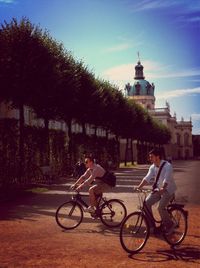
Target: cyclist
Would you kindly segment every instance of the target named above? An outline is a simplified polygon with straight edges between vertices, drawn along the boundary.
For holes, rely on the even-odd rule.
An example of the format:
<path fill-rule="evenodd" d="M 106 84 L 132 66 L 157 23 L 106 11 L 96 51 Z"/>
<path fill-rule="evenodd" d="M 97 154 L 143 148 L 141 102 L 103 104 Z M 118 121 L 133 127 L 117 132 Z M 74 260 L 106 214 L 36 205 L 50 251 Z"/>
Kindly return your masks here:
<path fill-rule="evenodd" d="M 159 149 L 155 148 L 149 152 L 149 158 L 152 164 L 149 169 L 147 174 L 140 183 L 137 188 L 140 189 L 151 181 L 152 177 L 155 180 L 160 168 L 161 168 L 160 174 L 154 183 L 152 192 L 148 195 L 146 199 L 146 204 L 148 209 L 152 214 L 152 207 L 155 203 L 159 202 L 158 209 L 162 222 L 162 228 L 165 228 L 166 234 L 171 234 L 175 228 L 174 224 L 171 220 L 169 215 L 166 209 L 166 207 L 170 201 L 173 197 L 176 190 L 176 185 L 173 176 L 173 170 L 172 166 L 169 162 L 162 159 L 162 155 Z M 150 221 L 151 230 L 156 232 L 156 228 L 154 224 Z"/>
<path fill-rule="evenodd" d="M 71 187 L 71 189 L 75 189 L 79 192 L 83 187 L 87 186 L 91 187 L 89 189 L 89 201 L 90 205 L 85 211 L 92 213 L 96 213 L 95 212 L 97 205 L 97 201 L 96 196 L 106 191 L 109 191 L 111 188 L 108 184 L 104 182 L 100 179 L 105 173 L 106 172 L 104 168 L 100 165 L 95 163 L 94 157 L 88 156 L 85 159 L 85 165 L 87 169 L 86 170 L 84 174 L 80 176 L 80 177 Z M 90 185 L 94 182 L 95 184 L 91 186 L 90 186 Z"/>

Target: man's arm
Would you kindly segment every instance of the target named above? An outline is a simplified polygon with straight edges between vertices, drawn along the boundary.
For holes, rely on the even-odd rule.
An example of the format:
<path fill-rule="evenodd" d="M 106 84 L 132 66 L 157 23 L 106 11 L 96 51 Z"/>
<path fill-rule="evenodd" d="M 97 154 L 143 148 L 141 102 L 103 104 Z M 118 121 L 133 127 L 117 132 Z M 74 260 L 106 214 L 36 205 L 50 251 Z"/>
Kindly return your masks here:
<path fill-rule="evenodd" d="M 149 183 L 152 178 L 153 176 L 154 178 L 154 173 L 153 166 L 150 166 L 149 170 L 147 174 L 142 180 L 140 184 L 139 184 L 137 188 L 140 189 L 142 189 L 142 187 L 148 184 L 149 184 Z"/>
<path fill-rule="evenodd" d="M 89 171 L 88 168 L 85 173 L 82 175 L 80 177 L 71 187 L 72 189 L 76 188 L 78 191 L 79 186 L 77 188 L 77 184 L 78 185 L 82 185 L 85 179 L 86 178 L 87 178 L 89 174 L 88 175 Z"/>
<path fill-rule="evenodd" d="M 144 179 L 143 179 L 140 184 L 139 184 L 137 188 L 139 189 L 143 189 L 141 188 L 149 183 Z"/>

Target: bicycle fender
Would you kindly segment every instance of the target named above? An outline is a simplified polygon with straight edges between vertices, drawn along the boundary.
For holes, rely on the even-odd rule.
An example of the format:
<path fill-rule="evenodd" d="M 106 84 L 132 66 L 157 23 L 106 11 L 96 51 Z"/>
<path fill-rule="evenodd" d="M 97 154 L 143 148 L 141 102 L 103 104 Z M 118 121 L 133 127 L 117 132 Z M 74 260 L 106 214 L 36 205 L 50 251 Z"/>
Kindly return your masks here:
<path fill-rule="evenodd" d="M 118 199 L 110 199 L 106 200 L 106 202 L 113 201 L 119 201 L 124 203 L 124 200 Z"/>

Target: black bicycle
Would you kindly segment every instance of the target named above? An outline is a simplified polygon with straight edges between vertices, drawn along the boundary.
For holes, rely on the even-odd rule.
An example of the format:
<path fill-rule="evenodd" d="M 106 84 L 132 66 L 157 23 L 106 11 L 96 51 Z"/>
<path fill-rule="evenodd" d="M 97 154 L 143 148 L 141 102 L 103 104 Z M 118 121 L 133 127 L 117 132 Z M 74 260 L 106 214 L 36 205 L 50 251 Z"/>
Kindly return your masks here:
<path fill-rule="evenodd" d="M 80 194 L 77 190 L 73 196 L 72 194 L 72 200 L 71 200 L 60 205 L 57 210 L 55 215 L 57 224 L 62 228 L 67 229 L 65 230 L 73 229 L 79 226 L 83 220 L 84 210 L 89 206 L 86 201 L 83 200 L 84 196 L 88 198 L 89 194 Z M 125 206 L 122 200 L 116 199 L 111 199 L 107 200 L 102 194 L 97 197 L 98 206 L 95 212 L 91 214 L 92 218 L 100 218 L 103 224 L 109 227 L 119 227 L 127 215 L 127 211 Z"/>
<path fill-rule="evenodd" d="M 160 228 L 158 227 L 160 231 L 167 243 L 173 247 L 180 244 L 184 239 L 187 233 L 188 223 L 188 211 L 184 210 L 184 204 L 177 204 L 174 199 L 167 207 L 168 213 L 169 213 L 174 224 L 174 229 L 172 233 L 167 233 L 165 229 L 162 226 L 162 222 L 155 219 L 146 206 L 145 200 L 148 192 L 151 190 L 137 190 L 139 201 L 139 210 L 132 213 L 127 216 L 124 220 L 121 226 L 120 231 L 120 242 L 122 246 L 125 251 L 132 254 L 137 253 L 144 247 L 149 237 L 150 233 L 149 219 L 156 224 L 160 224 Z"/>

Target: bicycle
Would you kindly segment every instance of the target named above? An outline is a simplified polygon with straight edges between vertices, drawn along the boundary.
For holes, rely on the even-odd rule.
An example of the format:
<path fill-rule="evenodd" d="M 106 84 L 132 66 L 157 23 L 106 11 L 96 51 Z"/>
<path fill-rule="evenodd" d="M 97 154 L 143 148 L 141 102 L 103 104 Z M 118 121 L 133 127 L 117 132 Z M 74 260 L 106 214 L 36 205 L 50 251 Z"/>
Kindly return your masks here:
<path fill-rule="evenodd" d="M 139 202 L 139 210 L 132 213 L 127 216 L 124 220 L 121 226 L 120 231 L 120 242 L 123 249 L 127 252 L 133 254 L 138 253 L 145 245 L 149 237 L 150 233 L 149 219 L 155 224 L 160 224 L 160 227 L 156 227 L 163 236 L 167 243 L 172 247 L 179 245 L 184 239 L 187 233 L 188 223 L 188 211 L 184 210 L 184 205 L 176 203 L 174 198 L 167 207 L 168 212 L 170 215 L 175 227 L 173 232 L 169 235 L 166 231 L 165 228 L 163 228 L 161 220 L 156 220 L 154 216 L 150 212 L 147 207 L 145 201 L 147 194 L 152 190 L 137 190 Z"/>
<path fill-rule="evenodd" d="M 89 197 L 89 194 L 81 194 L 77 191 L 74 192 L 76 193 L 72 195 L 72 200 L 66 202 L 60 205 L 57 210 L 55 216 L 57 224 L 62 228 L 68 230 L 77 228 L 83 220 L 84 211 L 89 205 L 83 199 L 83 197 Z M 91 214 L 92 218 L 99 218 L 103 224 L 109 227 L 116 227 L 120 226 L 122 222 L 125 218 L 127 214 L 126 208 L 122 200 L 116 199 L 111 199 L 107 200 L 102 194 L 97 197 L 97 208 L 95 214 Z"/>

